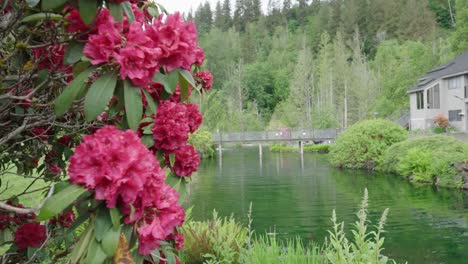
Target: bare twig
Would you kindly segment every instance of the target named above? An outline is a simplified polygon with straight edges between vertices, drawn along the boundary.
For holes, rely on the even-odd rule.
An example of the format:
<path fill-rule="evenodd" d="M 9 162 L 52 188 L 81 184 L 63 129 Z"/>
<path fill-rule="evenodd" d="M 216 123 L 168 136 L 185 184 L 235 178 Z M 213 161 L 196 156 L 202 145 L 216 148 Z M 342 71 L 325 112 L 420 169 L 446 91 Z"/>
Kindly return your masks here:
<path fill-rule="evenodd" d="M 0 209 L 18 214 L 28 214 L 33 213 L 41 209 L 45 203 L 52 195 L 54 191 L 54 185 L 52 185 L 49 190 L 48 194 L 44 200 L 37 206 L 32 208 L 20 208 L 6 204 L 7 203 L 0 202 Z"/>

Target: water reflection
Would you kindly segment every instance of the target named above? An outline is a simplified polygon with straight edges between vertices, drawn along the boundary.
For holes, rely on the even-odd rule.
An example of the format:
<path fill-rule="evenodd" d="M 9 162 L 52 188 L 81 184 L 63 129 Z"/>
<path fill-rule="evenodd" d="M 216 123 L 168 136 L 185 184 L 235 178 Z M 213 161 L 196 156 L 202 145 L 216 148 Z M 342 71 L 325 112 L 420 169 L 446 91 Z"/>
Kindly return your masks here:
<path fill-rule="evenodd" d="M 244 222 L 249 206 L 249 202 L 253 202 L 254 229 L 259 233 L 275 230 L 285 237 L 300 235 L 305 239 L 322 241 L 330 227 L 331 210 L 336 209 L 340 220 L 345 221 L 347 229 L 356 219 L 355 214 L 365 187 L 369 190 L 371 220 L 376 222 L 385 208 L 390 208 L 385 244 L 386 254 L 400 260 L 404 259 L 412 263 L 463 263 L 468 257 L 468 196 L 466 192 L 447 190 L 438 191 L 428 186 L 414 186 L 391 175 L 375 175 L 359 171 L 342 171 L 330 167 L 324 155 L 306 153 L 302 156 L 298 153 L 269 153 L 265 147 L 260 160 L 258 148 L 223 150 L 222 165 L 220 159 L 203 162 L 191 188 L 190 204 L 196 206 L 193 212 L 196 219 L 204 219 L 210 216 L 213 208 L 217 209 L 221 215 L 233 214 Z"/>

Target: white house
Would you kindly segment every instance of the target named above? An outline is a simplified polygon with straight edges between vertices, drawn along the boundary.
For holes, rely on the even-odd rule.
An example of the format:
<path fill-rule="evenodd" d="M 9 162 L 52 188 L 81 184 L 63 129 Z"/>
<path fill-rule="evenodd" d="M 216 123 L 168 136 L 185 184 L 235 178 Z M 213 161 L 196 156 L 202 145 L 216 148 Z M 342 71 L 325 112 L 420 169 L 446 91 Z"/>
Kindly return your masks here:
<path fill-rule="evenodd" d="M 422 78 L 418 79 L 418 84 L 408 90 L 410 98 L 410 122 L 409 126 L 411 130 L 422 129 L 427 129 L 434 126 L 434 116 L 441 114 L 448 118 L 450 125 L 460 131 L 468 132 L 468 51 L 446 64 L 438 67 L 426 73 Z"/>

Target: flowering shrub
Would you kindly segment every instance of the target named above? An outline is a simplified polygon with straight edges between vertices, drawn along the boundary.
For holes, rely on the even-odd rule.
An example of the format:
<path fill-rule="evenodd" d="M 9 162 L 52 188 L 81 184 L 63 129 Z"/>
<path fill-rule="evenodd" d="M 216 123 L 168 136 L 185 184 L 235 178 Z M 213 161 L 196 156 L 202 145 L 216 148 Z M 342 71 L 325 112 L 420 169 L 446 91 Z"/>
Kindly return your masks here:
<path fill-rule="evenodd" d="M 16 203 L 0 203 L 0 242 L 10 244 L 11 262 L 56 262 L 58 258 L 67 257 L 73 263 L 102 263 L 125 258 L 136 263 L 151 263 L 178 262 L 177 251 L 183 247 L 184 239 L 178 229 L 184 223 L 185 213 L 179 202 L 184 196 L 185 187 L 200 163 L 199 153 L 188 142 L 189 138 L 202 124 L 202 116 L 197 105 L 188 102 L 193 91 L 208 92 L 213 84 L 211 73 L 201 70 L 205 55 L 197 43 L 197 32 L 193 22 L 187 22 L 178 14 L 167 14 L 161 6 L 149 0 L 77 0 L 3 1 L 0 7 L 2 44 L 0 66 L 1 81 L 0 106 L 0 173 L 4 173 L 16 169 L 18 174 L 43 179 L 50 187 L 43 200 L 35 208 L 26 208 Z M 29 190 L 29 186 L 17 196 L 46 189 Z M 73 232 L 78 226 L 82 232 Z"/>
<path fill-rule="evenodd" d="M 440 114 L 434 117 L 434 120 L 435 128 L 434 128 L 436 132 L 440 131 L 441 132 L 445 132 L 449 125 L 449 120 L 444 115 Z"/>

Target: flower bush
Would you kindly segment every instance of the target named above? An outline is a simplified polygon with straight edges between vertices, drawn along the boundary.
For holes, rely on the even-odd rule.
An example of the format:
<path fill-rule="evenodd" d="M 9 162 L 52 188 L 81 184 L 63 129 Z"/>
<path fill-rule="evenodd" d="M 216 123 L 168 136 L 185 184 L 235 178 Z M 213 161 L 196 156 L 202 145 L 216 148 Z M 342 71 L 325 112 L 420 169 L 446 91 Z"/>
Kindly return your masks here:
<path fill-rule="evenodd" d="M 436 115 L 434 118 L 434 123 L 435 125 L 434 130 L 437 134 L 438 133 L 446 132 L 449 125 L 449 121 L 448 118 L 441 114 L 440 115 Z"/>
<path fill-rule="evenodd" d="M 200 163 L 199 154 L 187 140 L 202 124 L 202 116 L 197 105 L 188 101 L 193 91 L 208 92 L 213 84 L 212 74 L 202 68 L 204 53 L 197 43 L 197 32 L 193 22 L 187 22 L 178 14 L 167 14 L 159 4 L 148 0 L 78 0 L 30 1 L 3 1 L 0 8 L 2 44 L 0 66 L 1 83 L 0 104 L 0 175 L 15 170 L 18 175 L 45 180 L 47 186 L 36 190 L 30 189 L 33 184 L 17 195 L 49 189 L 44 198 L 36 207 L 28 208 L 14 202 L 0 203 L 0 243 L 11 245 L 7 250 L 12 262 L 55 262 L 64 257 L 72 263 L 100 263 L 113 260 L 125 259 L 135 263 L 178 263 L 177 252 L 183 247 L 184 239 L 179 230 L 185 220 L 185 212 L 179 202 L 184 196 L 185 187 Z"/>

